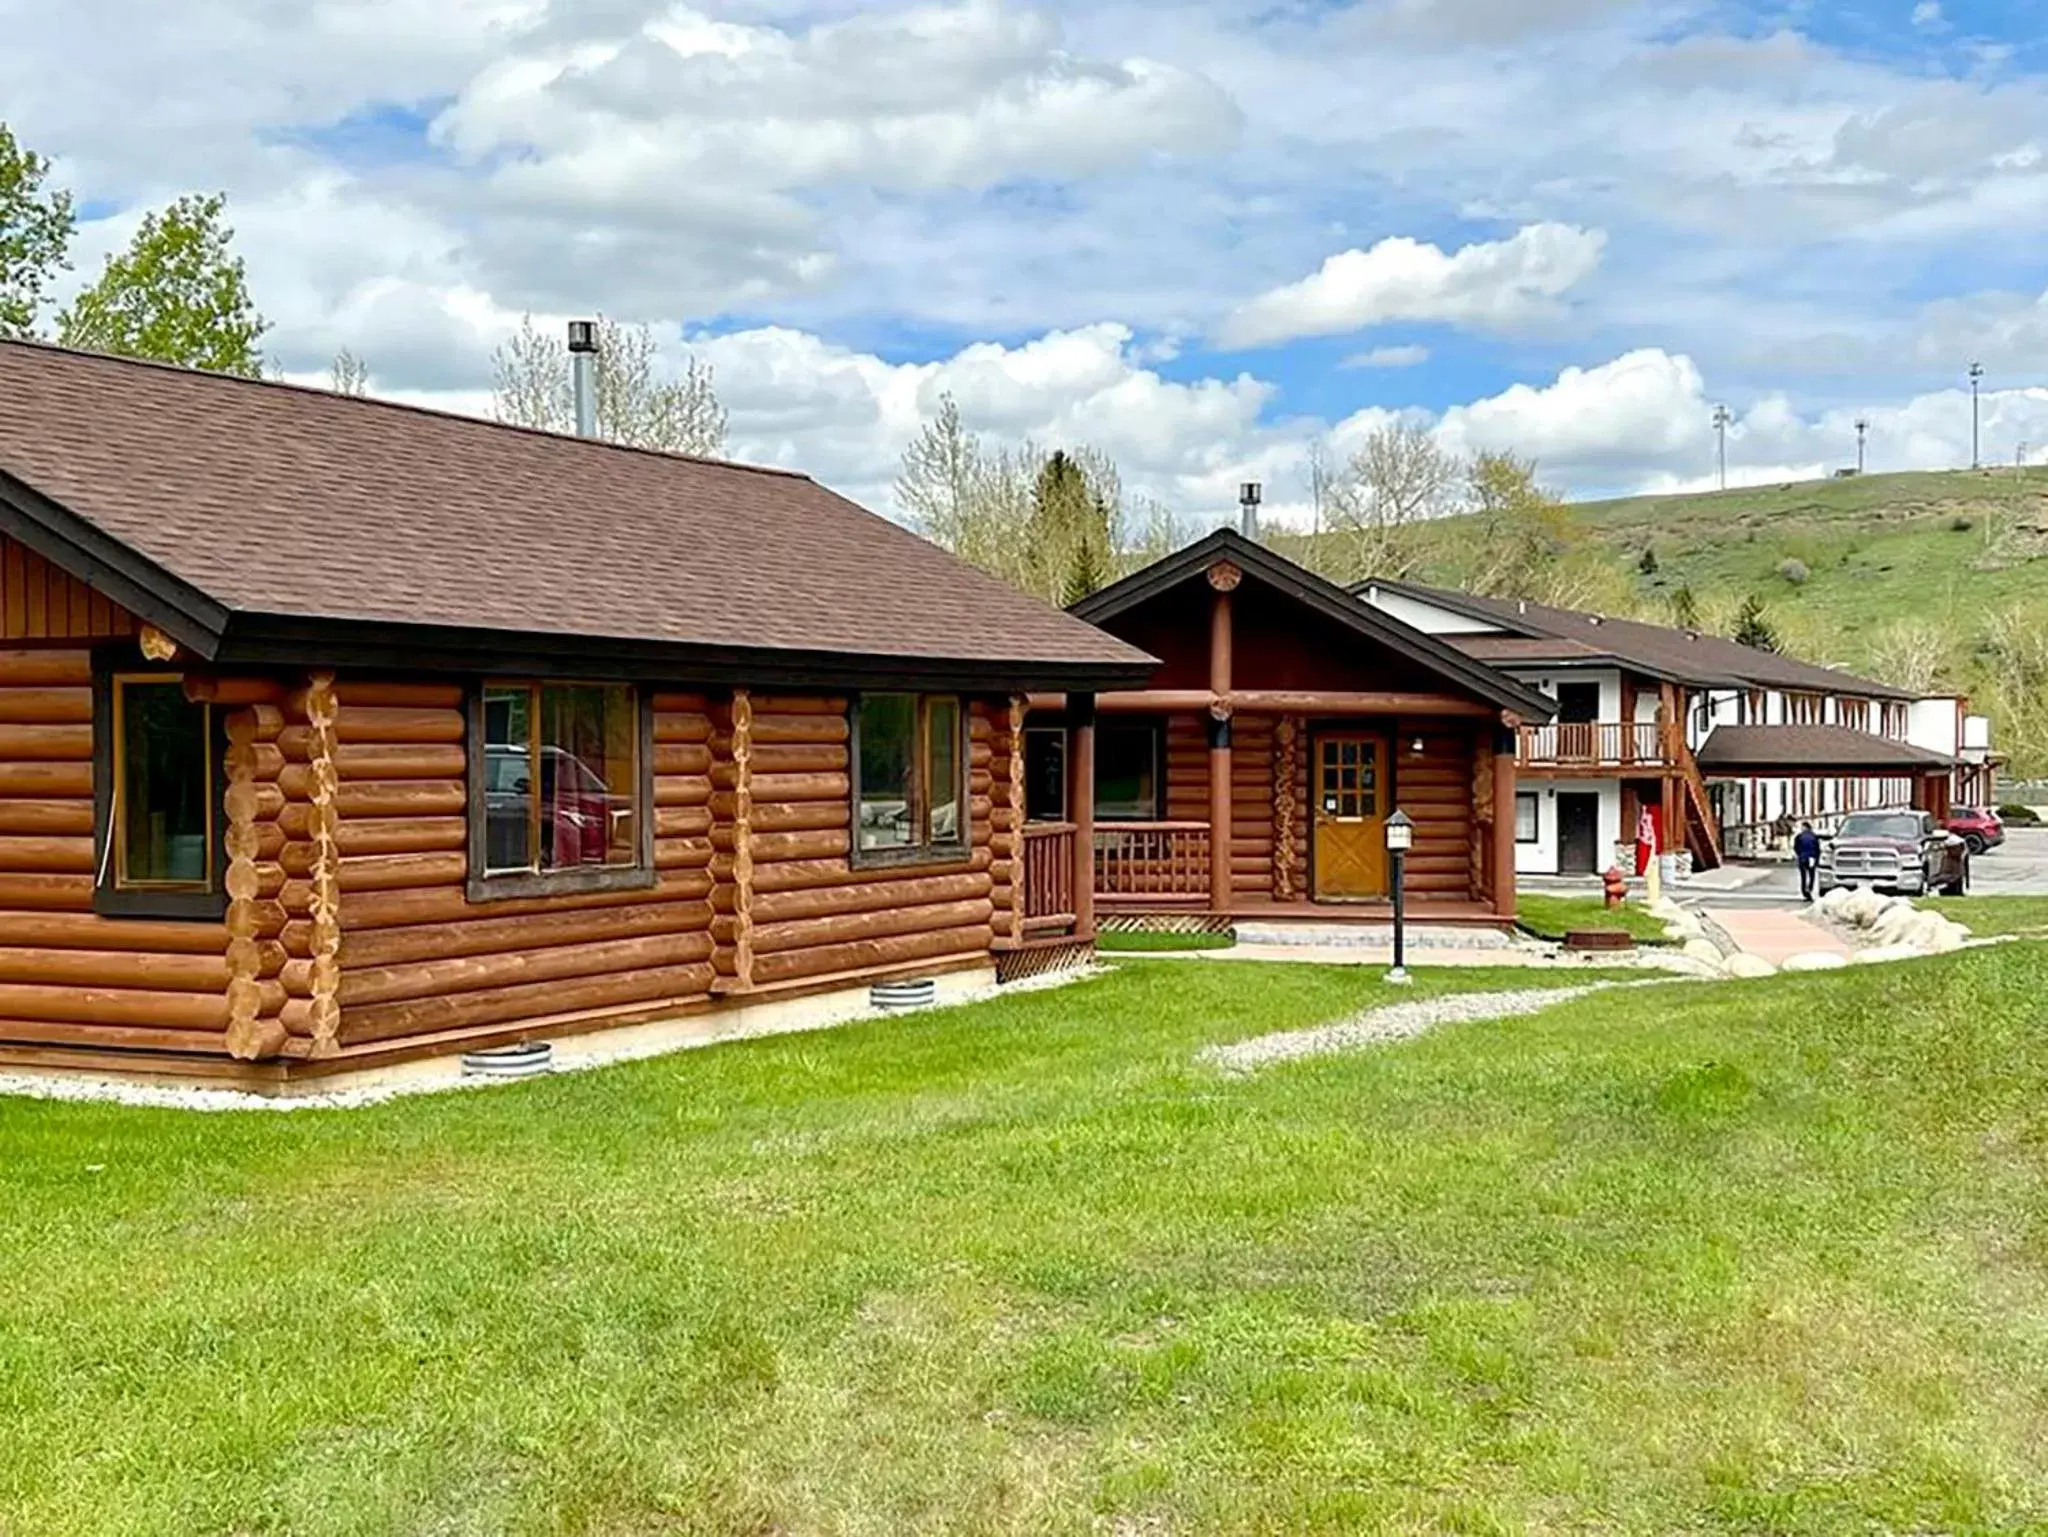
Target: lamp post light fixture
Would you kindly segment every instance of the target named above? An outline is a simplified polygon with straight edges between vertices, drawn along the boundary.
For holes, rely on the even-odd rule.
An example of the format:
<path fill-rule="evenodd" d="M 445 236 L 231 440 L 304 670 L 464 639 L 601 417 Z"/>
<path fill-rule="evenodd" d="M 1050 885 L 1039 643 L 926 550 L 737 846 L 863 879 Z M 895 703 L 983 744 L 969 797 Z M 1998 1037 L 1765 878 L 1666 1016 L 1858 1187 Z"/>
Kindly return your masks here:
<path fill-rule="evenodd" d="M 1385 981 L 1395 985 L 1406 985 L 1412 980 L 1405 966 L 1405 907 L 1404 896 L 1405 858 L 1413 843 L 1414 823 L 1406 813 L 1397 809 L 1388 820 L 1385 828 L 1386 846 L 1392 859 L 1393 943 L 1393 963 Z"/>

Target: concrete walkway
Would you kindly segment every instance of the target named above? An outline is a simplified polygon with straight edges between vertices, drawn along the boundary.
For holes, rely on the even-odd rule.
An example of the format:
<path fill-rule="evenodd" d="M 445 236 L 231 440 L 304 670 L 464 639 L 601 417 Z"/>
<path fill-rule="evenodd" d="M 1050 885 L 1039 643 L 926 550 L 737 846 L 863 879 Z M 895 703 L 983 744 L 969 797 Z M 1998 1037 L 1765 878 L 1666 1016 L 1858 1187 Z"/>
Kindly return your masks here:
<path fill-rule="evenodd" d="M 1849 959 L 1854 949 L 1832 931 L 1791 910 L 1775 908 L 1722 908 L 1705 909 L 1703 916 L 1722 931 L 1742 951 L 1781 967 L 1792 956 L 1830 954 Z"/>

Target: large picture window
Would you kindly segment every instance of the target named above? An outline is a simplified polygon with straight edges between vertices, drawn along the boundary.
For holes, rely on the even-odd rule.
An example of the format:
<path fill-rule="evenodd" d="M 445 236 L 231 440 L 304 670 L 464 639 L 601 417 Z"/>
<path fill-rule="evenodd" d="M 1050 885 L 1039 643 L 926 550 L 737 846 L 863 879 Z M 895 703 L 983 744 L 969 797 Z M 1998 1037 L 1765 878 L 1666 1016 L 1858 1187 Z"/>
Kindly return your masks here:
<path fill-rule="evenodd" d="M 968 842 L 963 708 L 957 697 L 890 693 L 863 695 L 853 710 L 856 768 L 854 858 L 875 862 L 964 853 Z"/>
<path fill-rule="evenodd" d="M 96 776 L 97 826 L 95 908 L 109 914 L 162 917 L 216 917 L 225 909 L 219 813 L 222 747 L 211 705 L 187 699 L 180 675 L 117 673 L 103 678 L 99 693 Z"/>
<path fill-rule="evenodd" d="M 553 885 L 611 884 L 649 870 L 646 764 L 640 701 L 632 686 L 611 684 L 495 682 L 482 687 L 473 716 L 473 740 L 481 746 L 472 761 L 472 887 L 481 882 L 493 895 L 537 882 Z"/>
<path fill-rule="evenodd" d="M 1107 725 L 1098 727 L 1096 745 L 1095 814 L 1098 821 L 1148 821 L 1160 819 L 1160 732 L 1155 725 Z"/>

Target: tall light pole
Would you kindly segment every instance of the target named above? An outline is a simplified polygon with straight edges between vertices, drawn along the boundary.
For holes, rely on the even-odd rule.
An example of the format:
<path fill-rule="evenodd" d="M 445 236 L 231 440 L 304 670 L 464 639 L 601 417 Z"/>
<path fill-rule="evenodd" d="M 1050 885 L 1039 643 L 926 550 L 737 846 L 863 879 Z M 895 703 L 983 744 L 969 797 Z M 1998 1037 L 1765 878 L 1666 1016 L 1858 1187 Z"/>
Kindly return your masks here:
<path fill-rule="evenodd" d="M 1865 471 L 1865 446 L 1869 423 L 1866 417 L 1859 416 L 1854 424 L 1857 436 L 1857 472 L 1860 477 Z"/>
<path fill-rule="evenodd" d="M 1732 420 L 1732 415 L 1725 404 L 1716 405 L 1712 419 L 1718 439 L 1719 484 L 1722 491 L 1727 490 L 1727 459 L 1726 446 L 1727 430 Z"/>
<path fill-rule="evenodd" d="M 1979 397 L 1980 384 L 1985 372 L 1981 363 L 1973 361 L 1968 371 L 1971 388 L 1972 416 L 1972 455 L 1971 466 L 1973 470 L 1981 468 Z"/>

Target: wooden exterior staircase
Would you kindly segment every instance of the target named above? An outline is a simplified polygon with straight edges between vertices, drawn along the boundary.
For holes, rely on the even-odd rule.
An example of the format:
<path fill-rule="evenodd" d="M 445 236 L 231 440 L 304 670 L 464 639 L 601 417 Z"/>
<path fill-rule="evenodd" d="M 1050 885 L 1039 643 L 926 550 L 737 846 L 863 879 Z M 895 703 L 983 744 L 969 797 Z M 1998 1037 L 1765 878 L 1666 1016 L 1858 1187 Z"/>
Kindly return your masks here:
<path fill-rule="evenodd" d="M 1716 869 L 1725 862 L 1717 819 L 1704 777 L 1686 740 L 1682 725 L 1669 721 L 1660 728 L 1665 737 L 1663 748 L 1665 761 L 1676 768 L 1680 820 L 1683 828 L 1685 844 L 1697 869 Z"/>

